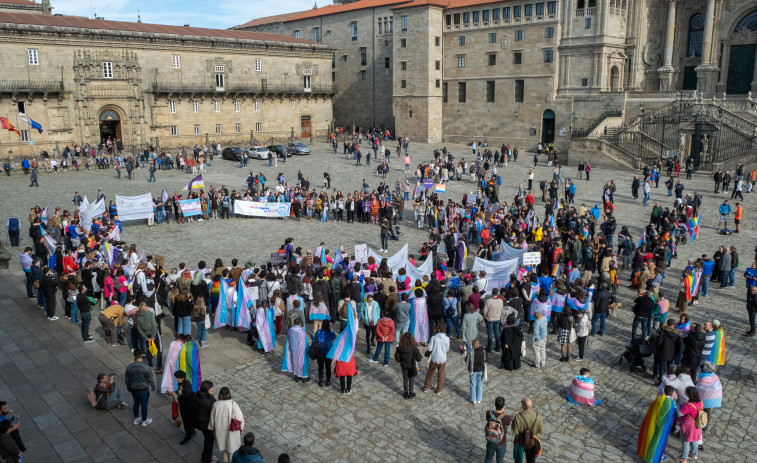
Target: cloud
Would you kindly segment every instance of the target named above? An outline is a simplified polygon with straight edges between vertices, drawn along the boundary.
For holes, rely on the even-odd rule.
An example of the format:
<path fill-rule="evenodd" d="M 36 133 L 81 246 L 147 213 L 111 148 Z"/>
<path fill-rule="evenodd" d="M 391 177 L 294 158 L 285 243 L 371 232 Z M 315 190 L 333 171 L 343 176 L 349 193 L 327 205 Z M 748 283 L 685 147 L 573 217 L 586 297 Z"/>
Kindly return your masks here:
<path fill-rule="evenodd" d="M 100 17 L 110 20 L 136 22 L 139 13 L 142 22 L 159 24 L 178 25 L 190 24 L 191 26 L 224 29 L 261 17 L 310 9 L 313 5 L 310 0 L 279 0 L 273 3 L 263 0 L 255 0 L 244 2 L 232 0 L 222 0 L 212 3 L 195 0 L 164 0 L 160 2 L 153 2 L 146 0 L 54 0 L 53 5 L 53 12 L 58 14 L 93 17 L 93 11 Z"/>

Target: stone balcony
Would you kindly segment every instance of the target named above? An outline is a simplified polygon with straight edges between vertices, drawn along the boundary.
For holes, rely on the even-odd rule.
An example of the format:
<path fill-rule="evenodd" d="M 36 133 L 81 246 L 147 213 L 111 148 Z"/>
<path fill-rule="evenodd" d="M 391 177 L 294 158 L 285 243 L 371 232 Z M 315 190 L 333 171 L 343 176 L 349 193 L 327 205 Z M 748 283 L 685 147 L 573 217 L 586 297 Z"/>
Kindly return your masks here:
<path fill-rule="evenodd" d="M 328 96 L 335 95 L 337 91 L 337 85 L 331 82 L 323 83 L 315 83 L 308 88 L 304 87 L 301 82 L 293 83 L 265 83 L 261 82 L 236 84 L 217 87 L 211 84 L 156 82 L 152 86 L 152 93 L 156 95 L 189 96 L 228 97 L 243 96 L 247 95 L 252 96 L 275 96 L 279 95 L 300 96 L 314 95 L 319 96 Z"/>

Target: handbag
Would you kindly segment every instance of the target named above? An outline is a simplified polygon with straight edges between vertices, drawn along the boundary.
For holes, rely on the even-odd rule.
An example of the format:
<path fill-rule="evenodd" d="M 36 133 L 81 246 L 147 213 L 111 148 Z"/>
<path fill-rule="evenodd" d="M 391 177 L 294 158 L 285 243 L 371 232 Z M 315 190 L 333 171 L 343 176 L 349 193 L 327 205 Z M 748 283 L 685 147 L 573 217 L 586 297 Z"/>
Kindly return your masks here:
<path fill-rule="evenodd" d="M 210 315 L 206 313 L 205 315 L 204 324 L 206 329 L 211 329 L 212 326 L 210 318 Z"/>
<path fill-rule="evenodd" d="M 229 427 L 229 431 L 233 432 L 234 431 L 242 431 L 242 421 L 234 418 L 232 418 Z M 235 410 L 238 410 L 238 407 L 236 403 L 233 403 L 232 410 L 232 414 L 233 416 Z M 241 415 L 241 410 L 240 413 Z"/>
<path fill-rule="evenodd" d="M 483 379 L 485 381 L 489 380 L 488 379 L 488 368 L 486 364 L 484 364 Z"/>
<path fill-rule="evenodd" d="M 156 302 L 155 305 L 155 313 L 156 317 L 160 316 L 163 314 L 162 305 Z"/>
<path fill-rule="evenodd" d="M 173 420 L 177 420 L 179 416 L 179 406 L 178 402 L 174 399 L 173 401 L 172 399 L 172 418 Z"/>
<path fill-rule="evenodd" d="M 574 327 L 571 327 L 570 337 L 569 338 L 569 342 L 572 343 L 576 341 L 577 339 L 576 331 L 575 331 Z"/>
<path fill-rule="evenodd" d="M 311 360 L 316 360 L 320 358 L 322 349 L 322 344 L 320 341 L 314 340 L 310 345 L 308 349 L 308 355 Z"/>

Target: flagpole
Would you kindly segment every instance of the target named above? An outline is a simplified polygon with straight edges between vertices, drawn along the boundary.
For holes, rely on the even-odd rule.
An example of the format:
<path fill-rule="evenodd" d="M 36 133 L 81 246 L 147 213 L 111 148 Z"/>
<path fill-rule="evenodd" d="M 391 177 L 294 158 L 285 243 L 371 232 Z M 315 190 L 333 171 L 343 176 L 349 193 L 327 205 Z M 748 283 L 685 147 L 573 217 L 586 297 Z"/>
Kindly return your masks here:
<path fill-rule="evenodd" d="M 20 124 L 18 121 L 18 115 L 17 113 L 16 118 L 17 122 L 16 127 L 17 130 L 19 130 L 19 146 L 20 156 L 24 157 L 23 156 L 23 144 L 21 141 L 20 130 L 17 128 L 21 125 Z"/>

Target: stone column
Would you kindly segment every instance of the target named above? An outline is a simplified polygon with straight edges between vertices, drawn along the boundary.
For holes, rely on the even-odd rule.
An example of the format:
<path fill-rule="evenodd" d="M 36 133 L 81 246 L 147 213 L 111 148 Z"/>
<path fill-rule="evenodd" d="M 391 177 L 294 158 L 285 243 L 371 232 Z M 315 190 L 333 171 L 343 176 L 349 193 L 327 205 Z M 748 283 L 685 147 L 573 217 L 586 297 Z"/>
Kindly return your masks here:
<path fill-rule="evenodd" d="M 715 90 L 718 68 L 717 64 L 712 62 L 712 53 L 714 26 L 715 6 L 716 0 L 708 0 L 705 15 L 705 21 L 703 34 L 702 55 L 702 64 L 696 67 L 697 77 L 697 90 L 701 93 L 711 93 Z"/>
<path fill-rule="evenodd" d="M 666 26 L 664 52 L 663 57 L 663 64 L 658 70 L 660 77 L 660 91 L 666 91 L 672 90 L 675 70 L 672 64 L 673 53 L 675 34 L 676 12 L 676 0 L 668 0 L 667 22 Z"/>

